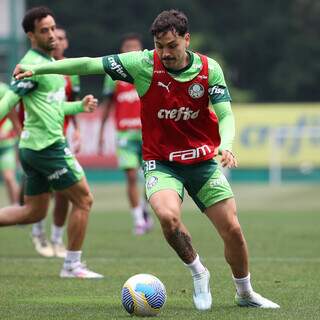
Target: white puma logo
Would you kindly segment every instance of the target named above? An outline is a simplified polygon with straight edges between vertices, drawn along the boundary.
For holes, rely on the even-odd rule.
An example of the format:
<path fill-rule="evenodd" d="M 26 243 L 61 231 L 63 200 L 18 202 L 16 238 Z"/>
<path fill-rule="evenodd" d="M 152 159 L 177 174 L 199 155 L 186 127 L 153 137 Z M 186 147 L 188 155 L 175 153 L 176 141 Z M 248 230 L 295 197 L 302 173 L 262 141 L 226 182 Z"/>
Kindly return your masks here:
<path fill-rule="evenodd" d="M 169 85 L 172 83 L 170 82 L 166 85 L 162 82 L 158 81 L 157 85 L 164 88 L 169 92 L 170 92 L 169 87 Z"/>

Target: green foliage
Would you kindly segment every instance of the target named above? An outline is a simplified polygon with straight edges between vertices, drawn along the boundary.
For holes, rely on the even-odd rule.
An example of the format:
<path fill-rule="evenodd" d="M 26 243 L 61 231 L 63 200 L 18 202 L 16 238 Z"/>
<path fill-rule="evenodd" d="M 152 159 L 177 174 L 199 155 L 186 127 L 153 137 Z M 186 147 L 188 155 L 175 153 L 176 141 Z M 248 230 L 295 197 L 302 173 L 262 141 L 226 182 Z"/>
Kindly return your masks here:
<path fill-rule="evenodd" d="M 120 35 L 129 32 L 138 32 L 142 34 L 146 48 L 153 48 L 153 43 L 149 32 L 149 28 L 156 15 L 165 9 L 176 8 L 185 12 L 189 18 L 190 29 L 192 37 L 192 48 L 205 53 L 210 52 L 223 57 L 227 81 L 229 85 L 244 93 L 249 92 L 249 98 L 258 101 L 320 101 L 320 93 L 318 89 L 320 81 L 320 44 L 319 40 L 320 22 L 320 3 L 316 0 L 278 0 L 262 1 L 248 0 L 244 1 L 234 0 L 225 1 L 183 0 L 121 0 L 117 1 L 107 0 L 97 0 L 93 1 L 81 0 L 58 1 L 52 0 L 27 0 L 27 7 L 38 5 L 46 5 L 52 8 L 56 14 L 58 22 L 66 27 L 70 36 L 70 48 L 67 53 L 68 56 L 100 56 L 118 51 Z M 101 78 L 89 78 L 84 83 L 85 88 L 91 84 L 90 91 L 101 94 Z"/>

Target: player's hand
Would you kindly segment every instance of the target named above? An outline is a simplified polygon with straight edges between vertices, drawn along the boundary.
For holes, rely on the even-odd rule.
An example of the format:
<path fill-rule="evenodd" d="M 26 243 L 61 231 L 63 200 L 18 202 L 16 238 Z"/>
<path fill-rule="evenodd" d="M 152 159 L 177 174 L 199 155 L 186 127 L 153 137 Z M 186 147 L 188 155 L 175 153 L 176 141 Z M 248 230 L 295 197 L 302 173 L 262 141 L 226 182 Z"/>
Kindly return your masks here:
<path fill-rule="evenodd" d="M 221 163 L 222 167 L 233 168 L 237 167 L 238 165 L 237 160 L 233 153 L 231 151 L 227 150 L 222 150 L 221 153 Z"/>
<path fill-rule="evenodd" d="M 34 73 L 30 70 L 24 70 L 20 64 L 17 64 L 14 70 L 13 75 L 16 80 L 20 80 L 25 78 L 27 77 L 31 77 L 33 74 Z"/>
<path fill-rule="evenodd" d="M 84 112 L 90 113 L 93 112 L 97 108 L 98 100 L 92 95 L 86 95 L 82 100 L 83 105 L 84 109 L 83 113 Z"/>

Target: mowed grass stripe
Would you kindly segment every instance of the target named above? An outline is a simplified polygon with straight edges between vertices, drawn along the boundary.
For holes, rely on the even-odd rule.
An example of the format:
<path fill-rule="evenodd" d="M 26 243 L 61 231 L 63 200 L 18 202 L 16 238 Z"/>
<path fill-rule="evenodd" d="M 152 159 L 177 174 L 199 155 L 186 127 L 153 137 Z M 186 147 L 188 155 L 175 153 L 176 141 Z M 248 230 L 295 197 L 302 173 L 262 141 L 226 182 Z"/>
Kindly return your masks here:
<path fill-rule="evenodd" d="M 63 261 L 57 258 L 47 259 L 39 257 L 34 251 L 30 237 L 30 226 L 5 228 L 0 229 L 0 320 L 58 319 L 64 320 L 131 319 L 121 305 L 121 287 L 131 275 L 138 273 L 152 273 L 161 279 L 166 287 L 168 295 L 167 303 L 157 319 L 215 319 L 219 320 L 276 319 L 319 319 L 320 308 L 318 291 L 320 284 L 320 244 L 319 239 L 320 211 L 311 206 L 307 202 L 308 197 L 300 197 L 292 190 L 286 190 L 286 200 L 302 208 L 291 211 L 288 207 L 284 210 L 277 208 L 277 203 L 266 203 L 254 206 L 254 210 L 239 209 L 239 215 L 248 243 L 251 255 L 251 270 L 254 289 L 281 305 L 281 310 L 257 310 L 235 307 L 234 302 L 234 289 L 229 268 L 224 259 L 222 241 L 205 217 L 186 203 L 183 219 L 193 235 L 193 242 L 211 273 L 211 285 L 214 303 L 213 309 L 208 312 L 199 312 L 194 309 L 192 298 L 192 284 L 190 273 L 177 258 L 174 251 L 165 243 L 158 221 L 153 232 L 143 237 L 133 237 L 132 232 L 132 223 L 125 196 L 125 186 L 101 186 L 93 187 L 96 204 L 91 215 L 83 255 L 90 268 L 106 276 L 103 280 L 97 281 L 70 279 L 60 279 L 58 275 Z M 258 195 L 263 200 L 265 190 Z M 290 194 L 295 196 L 290 199 Z"/>

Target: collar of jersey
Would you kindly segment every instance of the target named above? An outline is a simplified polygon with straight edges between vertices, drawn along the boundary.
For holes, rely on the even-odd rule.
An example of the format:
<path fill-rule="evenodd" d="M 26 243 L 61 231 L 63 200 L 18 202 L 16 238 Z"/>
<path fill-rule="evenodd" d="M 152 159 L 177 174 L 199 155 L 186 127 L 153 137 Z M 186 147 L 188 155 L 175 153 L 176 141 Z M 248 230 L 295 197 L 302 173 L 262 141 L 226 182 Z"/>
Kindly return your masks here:
<path fill-rule="evenodd" d="M 187 50 L 187 54 L 189 55 L 189 63 L 183 68 L 179 70 L 174 70 L 166 68 L 167 72 L 169 72 L 169 73 L 174 75 L 177 76 L 189 69 L 192 65 L 194 61 L 194 57 L 193 53 Z"/>
<path fill-rule="evenodd" d="M 30 50 L 35 52 L 48 60 L 53 61 L 53 58 L 50 56 L 37 49 L 33 48 L 30 49 Z"/>

